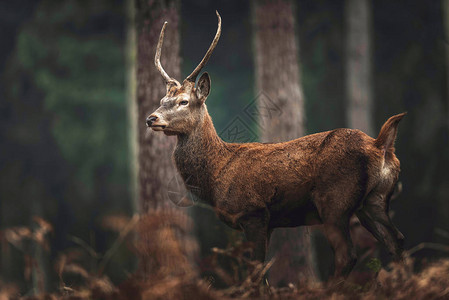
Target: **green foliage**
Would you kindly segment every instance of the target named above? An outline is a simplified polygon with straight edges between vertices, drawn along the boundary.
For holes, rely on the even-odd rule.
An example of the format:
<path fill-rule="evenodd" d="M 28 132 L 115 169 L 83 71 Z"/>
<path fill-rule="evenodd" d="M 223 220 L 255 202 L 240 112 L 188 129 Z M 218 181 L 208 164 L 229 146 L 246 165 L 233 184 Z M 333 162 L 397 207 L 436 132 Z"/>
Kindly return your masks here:
<path fill-rule="evenodd" d="M 95 176 L 99 169 L 107 169 L 107 180 L 117 184 L 127 182 L 128 154 L 126 132 L 127 128 L 126 117 L 123 41 L 120 36 L 124 26 L 118 22 L 114 25 L 113 20 L 120 21 L 120 12 L 114 17 L 114 8 L 106 1 L 97 1 L 83 4 L 78 1 L 66 1 L 60 2 L 42 1 L 37 10 L 33 20 L 23 27 L 17 38 L 17 56 L 20 64 L 33 80 L 33 84 L 43 93 L 45 110 L 53 114 L 52 131 L 63 157 L 72 165 L 76 167 L 75 175 L 87 195 L 94 193 Z"/>
<path fill-rule="evenodd" d="M 377 273 L 378 272 L 382 269 L 382 265 L 381 261 L 377 258 L 371 258 L 366 264 L 367 267 L 371 270 Z"/>
<path fill-rule="evenodd" d="M 102 216 L 119 211 L 125 214 L 131 210 L 129 187 L 128 130 L 125 89 L 126 68 L 124 55 L 125 37 L 125 12 L 123 0 L 76 1 L 72 0 L 59 1 L 41 0 L 37 3 L 24 2 L 22 10 L 33 10 L 26 17 L 15 23 L 13 45 L 3 45 L 0 49 L 8 50 L 10 54 L 3 69 L 0 96 L 5 95 L 5 100 L 1 99 L 0 140 L 1 157 L 0 194 L 1 226 L 28 224 L 34 215 L 42 216 L 55 224 L 50 255 L 55 255 L 71 245 L 66 236 L 74 235 L 92 243 L 97 251 L 104 252 L 114 240 L 102 231 L 99 223 Z M 27 282 L 20 269 L 21 259 L 13 250 L 9 256 L 2 257 L 2 261 L 8 261 L 1 267 L 0 276 L 6 276 L 10 281 Z M 133 259 L 121 257 L 107 266 L 113 280 L 118 281 L 125 277 L 124 265 L 130 266 Z M 28 290 L 25 283 L 20 289 Z"/>

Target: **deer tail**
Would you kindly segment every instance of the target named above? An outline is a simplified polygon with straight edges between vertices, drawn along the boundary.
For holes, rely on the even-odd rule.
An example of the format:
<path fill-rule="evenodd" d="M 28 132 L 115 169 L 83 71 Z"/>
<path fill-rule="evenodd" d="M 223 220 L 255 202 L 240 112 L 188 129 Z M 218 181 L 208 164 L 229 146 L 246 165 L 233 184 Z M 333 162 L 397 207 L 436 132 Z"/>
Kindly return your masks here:
<path fill-rule="evenodd" d="M 389 152 L 394 152 L 394 144 L 397 134 L 397 128 L 400 121 L 407 113 L 402 113 L 393 116 L 388 119 L 384 124 L 381 129 L 378 136 L 375 140 L 375 146 L 384 151 L 384 153 Z"/>

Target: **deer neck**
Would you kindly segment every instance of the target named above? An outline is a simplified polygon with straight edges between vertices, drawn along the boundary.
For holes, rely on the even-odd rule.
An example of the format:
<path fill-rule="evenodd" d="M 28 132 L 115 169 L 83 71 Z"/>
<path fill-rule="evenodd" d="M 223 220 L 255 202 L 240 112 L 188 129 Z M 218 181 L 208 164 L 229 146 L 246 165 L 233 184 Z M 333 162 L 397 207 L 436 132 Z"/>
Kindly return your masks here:
<path fill-rule="evenodd" d="M 219 162 L 228 152 L 225 144 L 218 136 L 214 127 L 210 116 L 206 108 L 199 125 L 188 134 L 178 136 L 177 144 L 174 153 L 174 157 L 177 168 L 190 192 L 201 200 L 213 205 L 212 181 L 214 172 L 219 166 Z"/>

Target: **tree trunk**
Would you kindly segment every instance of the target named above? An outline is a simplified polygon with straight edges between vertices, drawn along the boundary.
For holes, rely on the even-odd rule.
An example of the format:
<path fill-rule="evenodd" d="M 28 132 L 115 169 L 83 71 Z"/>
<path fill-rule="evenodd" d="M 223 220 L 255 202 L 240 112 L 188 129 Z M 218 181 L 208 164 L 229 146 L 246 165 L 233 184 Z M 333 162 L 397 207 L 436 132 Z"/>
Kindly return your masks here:
<path fill-rule="evenodd" d="M 136 62 L 137 49 L 136 40 L 135 15 L 136 13 L 134 4 L 134 0 L 126 0 L 127 18 L 126 62 L 127 72 L 126 84 L 127 100 L 128 125 L 130 157 L 130 185 L 131 205 L 133 213 L 137 213 L 139 209 L 138 188 L 138 151 L 139 147 L 138 140 L 138 128 L 139 118 L 137 117 L 136 86 L 137 85 L 136 72 L 137 67 Z"/>
<path fill-rule="evenodd" d="M 137 148 L 138 164 L 138 201 L 142 215 L 138 230 L 139 234 L 137 248 L 140 252 L 140 259 L 139 268 L 146 277 L 155 276 L 159 279 L 169 276 L 176 276 L 195 271 L 191 262 L 193 254 L 196 250 L 196 243 L 190 239 L 191 222 L 183 209 L 175 206 L 170 200 L 168 186 L 177 173 L 172 157 L 172 153 L 176 142 L 176 138 L 153 132 L 148 129 L 145 122 L 148 115 L 159 107 L 160 99 L 165 95 L 166 87 L 161 75 L 154 64 L 154 58 L 159 35 L 164 21 L 168 22 L 165 34 L 161 61 L 164 68 L 171 77 L 180 79 L 180 43 L 178 27 L 179 23 L 179 1 L 175 0 L 147 1 L 143 0 L 135 0 L 135 18 L 137 47 L 136 68 L 136 106 L 130 103 L 131 117 L 137 116 L 136 124 L 138 144 Z M 131 111 L 137 109 L 137 114 Z M 132 86 L 132 77 L 130 82 Z"/>
<path fill-rule="evenodd" d="M 300 82 L 298 50 L 298 44 L 295 33 L 294 10 L 292 2 L 284 0 L 259 1 L 255 0 L 252 7 L 255 42 L 256 94 L 258 94 L 258 107 L 260 131 L 260 138 L 262 142 L 279 142 L 294 139 L 304 135 L 305 131 L 304 104 L 302 88 Z M 269 250 L 269 256 L 274 254 L 277 259 L 271 268 L 269 276 L 271 284 L 278 285 L 285 285 L 291 282 L 296 283 L 304 276 L 308 279 L 315 280 L 315 266 L 310 238 L 307 229 L 299 228 L 292 229 L 276 229 L 272 235 Z"/>
<path fill-rule="evenodd" d="M 138 178 L 140 210 L 146 213 L 149 209 L 169 205 L 166 195 L 167 183 L 175 176 L 176 170 L 171 157 L 175 142 L 175 137 L 170 137 L 150 131 L 145 124 L 147 116 L 159 106 L 160 99 L 165 95 L 166 86 L 154 64 L 154 58 L 159 35 L 164 21 L 168 21 L 162 52 L 162 63 L 167 73 L 174 78 L 180 78 L 180 50 L 178 25 L 179 27 L 179 2 L 175 0 L 154 1 L 136 0 L 137 57 L 137 92 L 136 96 L 137 102 L 138 157 Z"/>
<path fill-rule="evenodd" d="M 371 4 L 369 0 L 346 0 L 345 5 L 346 37 L 346 69 L 347 117 L 347 127 L 352 128 L 359 129 L 371 136 L 375 138 L 377 134 L 373 127 L 372 81 L 371 52 Z M 371 258 L 378 258 L 380 255 L 378 244 L 374 237 L 361 225 L 357 217 L 353 215 L 350 221 L 350 230 L 354 245 L 357 250 L 358 257 L 364 256 L 364 253 L 372 253 L 365 260 L 359 264 L 358 268 L 365 268 L 365 272 L 372 273 L 366 270 L 366 261 Z"/>
<path fill-rule="evenodd" d="M 444 180 L 440 175 L 441 184 L 440 185 L 439 200 L 438 211 L 439 209 L 438 236 L 437 241 L 447 242 L 447 238 L 449 233 L 449 201 L 447 201 L 447 195 L 449 195 L 449 176 L 446 175 Z M 444 28 L 445 43 L 444 43 L 446 59 L 446 85 L 445 104 L 446 108 L 445 117 L 446 125 L 445 130 L 445 136 L 448 137 L 449 125 L 449 0 L 442 0 L 442 5 Z M 448 151 L 446 151 L 440 145 L 441 153 L 445 153 L 446 161 L 448 161 Z M 443 164 L 439 158 L 438 158 L 441 169 L 445 169 L 447 165 Z M 446 170 L 441 170 L 440 174 L 448 174 Z M 448 148 L 447 142 L 446 145 L 447 150 Z"/>
<path fill-rule="evenodd" d="M 345 7 L 346 31 L 347 36 L 346 45 L 346 68 L 347 78 L 346 83 L 347 101 L 347 114 L 348 126 L 351 128 L 359 129 L 371 136 L 375 133 L 373 130 L 372 112 L 373 108 L 372 100 L 371 73 L 371 42 L 370 38 L 371 34 L 371 6 L 369 0 L 346 0 Z"/>

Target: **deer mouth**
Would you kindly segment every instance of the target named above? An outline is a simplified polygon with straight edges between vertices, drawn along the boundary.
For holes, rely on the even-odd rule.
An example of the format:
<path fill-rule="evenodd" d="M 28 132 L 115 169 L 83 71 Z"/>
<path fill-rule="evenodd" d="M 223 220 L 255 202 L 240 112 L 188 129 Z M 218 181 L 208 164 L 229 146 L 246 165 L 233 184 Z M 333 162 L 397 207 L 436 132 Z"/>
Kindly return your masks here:
<path fill-rule="evenodd" d="M 166 125 L 162 125 L 154 124 L 152 126 L 151 124 L 151 129 L 153 129 L 155 131 L 163 131 L 166 127 Z"/>

